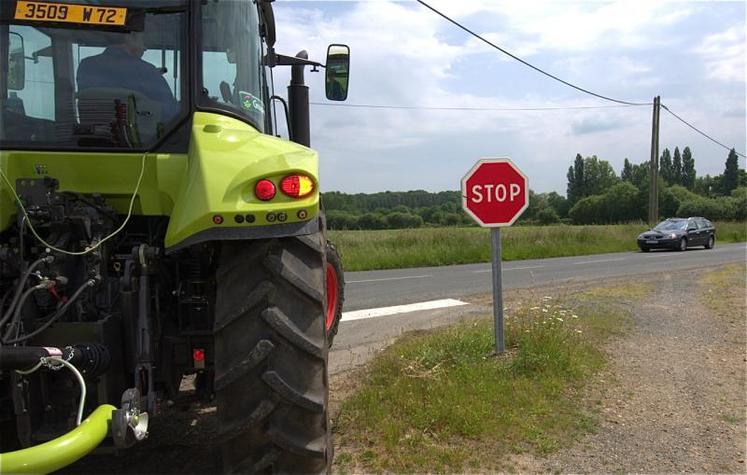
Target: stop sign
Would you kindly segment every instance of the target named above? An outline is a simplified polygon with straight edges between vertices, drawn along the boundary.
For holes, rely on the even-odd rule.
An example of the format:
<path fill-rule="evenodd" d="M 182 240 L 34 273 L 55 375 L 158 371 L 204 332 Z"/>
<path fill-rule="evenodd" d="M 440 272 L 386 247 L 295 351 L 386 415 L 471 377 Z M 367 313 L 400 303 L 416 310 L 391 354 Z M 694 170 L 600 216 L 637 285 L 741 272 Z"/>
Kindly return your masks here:
<path fill-rule="evenodd" d="M 529 205 L 529 190 L 527 177 L 507 158 L 497 158 L 493 159 L 480 159 L 462 179 L 461 188 L 463 209 L 468 214 L 479 224 L 484 227 L 494 227 L 511 226 Z"/>

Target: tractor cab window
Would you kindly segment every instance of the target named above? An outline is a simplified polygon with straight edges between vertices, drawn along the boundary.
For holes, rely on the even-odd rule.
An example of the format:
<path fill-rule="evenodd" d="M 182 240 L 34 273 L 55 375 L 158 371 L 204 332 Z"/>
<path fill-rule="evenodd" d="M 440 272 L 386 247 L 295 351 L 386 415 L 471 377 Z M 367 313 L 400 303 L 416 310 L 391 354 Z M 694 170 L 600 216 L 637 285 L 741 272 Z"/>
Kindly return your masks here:
<path fill-rule="evenodd" d="M 202 3 L 201 15 L 202 41 L 202 87 L 198 94 L 199 106 L 208 109 L 220 109 L 239 116 L 254 125 L 259 131 L 264 131 L 265 120 L 265 106 L 262 57 L 262 52 L 258 27 L 258 14 L 256 5 L 252 2 L 239 0 L 207 0 Z"/>
<path fill-rule="evenodd" d="M 0 17 L 0 52 L 9 51 L 0 60 L 0 73 L 10 79 L 0 83 L 0 147 L 9 148 L 102 149 L 149 149 L 174 127 L 188 107 L 183 99 L 186 54 L 187 2 L 170 0 L 118 2 L 99 0 L 82 3 L 62 3 L 43 9 L 3 8 Z"/>

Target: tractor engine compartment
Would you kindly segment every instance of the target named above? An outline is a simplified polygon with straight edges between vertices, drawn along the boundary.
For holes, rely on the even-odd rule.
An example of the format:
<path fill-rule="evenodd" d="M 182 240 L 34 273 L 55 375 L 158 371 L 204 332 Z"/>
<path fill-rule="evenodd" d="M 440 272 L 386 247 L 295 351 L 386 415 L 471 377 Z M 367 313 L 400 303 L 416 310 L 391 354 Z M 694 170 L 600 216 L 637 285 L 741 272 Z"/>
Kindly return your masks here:
<path fill-rule="evenodd" d="M 25 374 L 42 356 L 54 351 L 77 368 L 86 384 L 85 415 L 104 403 L 120 407 L 112 419 L 115 446 L 127 447 L 135 443 L 133 415 L 157 413 L 161 404 L 212 398 L 212 310 L 215 286 L 210 277 L 216 251 L 213 244 L 203 244 L 166 256 L 161 248 L 169 218 L 154 216 L 122 216 L 101 196 L 59 191 L 59 180 L 48 177 L 16 180 L 16 191 L 24 207 L 18 206 L 17 224 L 0 234 L 0 441 L 2 451 L 32 446 L 59 436 L 75 426 L 81 395 L 80 384 L 70 371 L 45 368 Z M 179 394 L 183 375 L 197 373 L 194 394 Z"/>

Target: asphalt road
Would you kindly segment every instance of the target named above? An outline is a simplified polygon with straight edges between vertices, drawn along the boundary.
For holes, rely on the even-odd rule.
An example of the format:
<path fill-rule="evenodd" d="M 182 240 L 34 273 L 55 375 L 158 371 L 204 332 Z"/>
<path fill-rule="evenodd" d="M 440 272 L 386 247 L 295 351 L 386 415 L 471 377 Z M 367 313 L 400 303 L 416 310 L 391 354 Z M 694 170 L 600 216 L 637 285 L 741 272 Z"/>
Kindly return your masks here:
<path fill-rule="evenodd" d="M 508 289 L 560 284 L 565 281 L 584 281 L 626 276 L 659 273 L 736 262 L 744 262 L 747 258 L 747 245 L 743 243 L 733 244 L 718 244 L 713 250 L 692 249 L 685 252 L 667 251 L 653 251 L 649 253 L 631 252 L 584 256 L 503 262 L 503 288 Z M 399 305 L 438 299 L 455 298 L 491 291 L 491 264 L 477 264 L 346 273 L 346 297 L 344 311 Z"/>

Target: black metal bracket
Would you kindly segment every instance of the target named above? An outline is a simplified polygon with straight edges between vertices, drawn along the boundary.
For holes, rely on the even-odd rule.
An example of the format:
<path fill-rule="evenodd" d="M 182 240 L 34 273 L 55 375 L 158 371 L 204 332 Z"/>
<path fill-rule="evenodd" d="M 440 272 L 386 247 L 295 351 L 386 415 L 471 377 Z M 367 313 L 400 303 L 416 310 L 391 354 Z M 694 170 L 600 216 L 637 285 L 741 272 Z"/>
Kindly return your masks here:
<path fill-rule="evenodd" d="M 326 68 L 326 65 L 318 62 L 306 59 L 277 54 L 271 48 L 265 56 L 264 61 L 265 65 L 270 67 L 281 66 L 312 66 L 311 72 L 318 72 L 318 67 Z"/>

